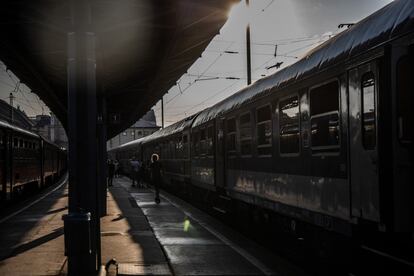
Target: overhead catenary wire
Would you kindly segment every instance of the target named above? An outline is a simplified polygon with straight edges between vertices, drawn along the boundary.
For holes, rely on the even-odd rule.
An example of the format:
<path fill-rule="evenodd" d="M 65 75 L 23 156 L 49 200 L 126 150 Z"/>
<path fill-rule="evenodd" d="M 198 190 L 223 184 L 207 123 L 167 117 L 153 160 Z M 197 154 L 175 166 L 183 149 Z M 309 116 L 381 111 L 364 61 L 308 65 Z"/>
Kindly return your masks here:
<path fill-rule="evenodd" d="M 10 72 L 7 68 L 3 62 L 2 64 L 3 68 L 2 69 L 7 75 L 13 84 L 14 85 L 8 84 L 9 86 L 14 88 L 12 92 L 16 93 L 20 93 L 26 103 L 23 103 L 23 101 L 18 99 L 19 98 L 14 99 L 21 105 L 23 105 L 31 109 L 35 114 L 39 112 L 38 111 L 37 109 L 33 107 L 32 103 L 34 103 L 38 104 L 41 109 L 44 110 L 44 104 L 41 104 L 39 100 L 37 94 L 35 98 L 37 102 L 31 101 L 27 98 L 26 93 L 26 92 L 22 90 L 20 80 L 14 78 Z"/>
<path fill-rule="evenodd" d="M 194 82 L 189 83 L 189 85 L 183 89 L 181 90 L 180 88 L 180 93 L 177 94 L 169 100 L 167 101 L 165 105 L 169 104 L 170 103 L 180 95 L 184 94 L 184 92 L 190 88 L 190 87 L 196 83 L 196 81 L 192 81 Z M 198 77 L 199 78 L 201 78 L 222 56 L 224 54 L 220 53 L 207 67 Z M 226 49 L 227 50 L 231 47 L 233 43 L 230 43 Z"/>

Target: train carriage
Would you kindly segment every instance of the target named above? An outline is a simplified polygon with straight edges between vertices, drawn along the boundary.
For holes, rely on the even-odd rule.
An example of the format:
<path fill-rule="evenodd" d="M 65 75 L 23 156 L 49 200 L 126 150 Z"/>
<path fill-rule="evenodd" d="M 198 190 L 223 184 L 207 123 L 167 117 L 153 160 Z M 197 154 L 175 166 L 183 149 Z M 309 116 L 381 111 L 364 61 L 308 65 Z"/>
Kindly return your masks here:
<path fill-rule="evenodd" d="M 414 62 L 414 1 L 395 1 L 314 49 L 294 64 L 258 81 L 191 118 L 191 125 L 185 127 L 182 133 L 189 133 L 190 161 L 189 176 L 183 186 L 194 191 L 195 200 L 221 211 L 232 213 L 247 209 L 262 212 L 268 217 L 273 217 L 291 232 L 310 231 L 310 236 L 319 237 L 322 232 L 335 233 L 343 237 L 352 237 L 369 249 L 372 244 L 381 250 L 413 248 L 412 235 L 414 229 L 413 149 L 413 121 L 410 109 L 413 105 L 413 84 L 412 79 Z M 180 159 L 169 150 L 180 146 L 180 133 L 161 130 L 148 137 L 142 144 L 142 150 L 148 156 L 153 152 L 159 153 L 167 172 Z M 171 185 L 178 180 L 173 174 L 165 173 L 164 180 Z M 180 130 L 181 121 L 166 128 Z"/>
<path fill-rule="evenodd" d="M 47 141 L 40 136 L 32 132 L 12 125 L 4 121 L 0 121 L 0 205 L 19 197 L 23 193 L 29 193 L 57 180 L 59 158 L 62 165 L 60 169 L 62 173 L 66 170 L 66 153 L 55 145 Z"/>

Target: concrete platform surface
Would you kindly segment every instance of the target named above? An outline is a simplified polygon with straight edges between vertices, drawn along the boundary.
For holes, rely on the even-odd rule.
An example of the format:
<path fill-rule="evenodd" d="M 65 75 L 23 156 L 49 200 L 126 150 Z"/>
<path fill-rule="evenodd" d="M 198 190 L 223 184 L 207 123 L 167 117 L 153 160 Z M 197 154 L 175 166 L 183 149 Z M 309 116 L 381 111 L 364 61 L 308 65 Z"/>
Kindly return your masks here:
<path fill-rule="evenodd" d="M 114 179 L 114 186 L 110 187 L 107 197 L 108 208 L 107 215 L 101 219 L 101 243 L 103 264 L 115 258 L 119 266 L 111 266 L 106 275 L 304 275 L 298 269 L 227 227 L 213 218 L 173 196 L 162 192 L 161 204 L 154 203 L 154 195 L 151 189 L 131 187 L 131 181 L 127 178 L 123 177 Z M 6 220 L 0 218 L 0 275 L 66 275 L 65 264 L 62 214 L 67 213 L 67 184 L 62 184 L 49 194 L 25 210 Z"/>
<path fill-rule="evenodd" d="M 67 189 L 66 185 L 62 184 L 55 187 L 58 188 L 47 196 L 25 210 L 6 220 L 4 218 L 0 219 L 0 275 L 60 275 L 66 261 L 64 254 L 64 243 L 62 215 L 67 212 Z M 22 204 L 20 208 L 27 205 Z"/>
<path fill-rule="evenodd" d="M 114 187 L 110 188 L 114 201 L 110 206 L 116 203 L 121 206 L 121 210 L 126 211 L 130 215 L 123 214 L 125 220 L 138 225 L 140 220 L 142 229 L 133 227 L 128 230 L 130 234 L 137 233 L 136 242 L 139 238 L 147 243 L 140 245 L 142 262 L 133 265 L 143 264 L 152 267 L 159 265 L 163 268 L 157 271 L 149 270 L 147 274 L 140 272 L 131 266 L 131 258 L 126 258 L 130 272 L 121 272 L 125 275 L 168 275 L 162 259 L 164 257 L 171 275 L 305 275 L 302 271 L 281 258 L 271 253 L 248 239 L 237 233 L 210 216 L 195 208 L 178 198 L 161 191 L 161 204 L 154 203 L 154 195 L 150 189 L 133 188 L 129 179 L 125 178 L 119 178 L 114 181 Z M 151 231 L 156 239 L 138 237 L 139 233 L 143 234 Z M 115 257 L 125 271 L 124 261 Z M 148 221 L 149 229 L 142 221 L 143 216 Z M 159 253 L 157 248 L 161 248 L 163 256 Z M 135 208 L 135 212 L 129 211 Z M 158 242 L 158 247 L 154 242 Z"/>

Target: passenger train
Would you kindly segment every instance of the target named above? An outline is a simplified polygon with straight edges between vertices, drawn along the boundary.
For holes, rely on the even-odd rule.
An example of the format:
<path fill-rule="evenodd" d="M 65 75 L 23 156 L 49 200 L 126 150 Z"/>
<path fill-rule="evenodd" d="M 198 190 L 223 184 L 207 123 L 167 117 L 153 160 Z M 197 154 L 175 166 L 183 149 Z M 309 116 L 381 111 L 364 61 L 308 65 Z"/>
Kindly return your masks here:
<path fill-rule="evenodd" d="M 45 187 L 57 181 L 63 175 L 66 170 L 66 151 L 60 148 L 56 145 L 48 141 L 37 134 L 10 124 L 0 120 L 0 206 L 8 203 L 17 198 L 23 193 L 32 192 L 37 189 Z"/>
<path fill-rule="evenodd" d="M 276 221 L 291 231 L 320 237 L 320 232 L 356 239 L 368 250 L 395 256 L 397 261 L 413 263 L 414 203 L 413 166 L 413 135 L 414 47 L 414 1 L 396 0 L 312 50 L 297 62 L 252 84 L 219 103 L 148 136 L 120 146 L 109 151 L 109 155 L 119 160 L 125 169 L 133 155 L 146 162 L 152 153 L 158 153 L 163 167 L 163 184 L 171 191 L 183 194 L 223 213 L 232 213 L 242 210 L 262 214 L 266 219 Z"/>

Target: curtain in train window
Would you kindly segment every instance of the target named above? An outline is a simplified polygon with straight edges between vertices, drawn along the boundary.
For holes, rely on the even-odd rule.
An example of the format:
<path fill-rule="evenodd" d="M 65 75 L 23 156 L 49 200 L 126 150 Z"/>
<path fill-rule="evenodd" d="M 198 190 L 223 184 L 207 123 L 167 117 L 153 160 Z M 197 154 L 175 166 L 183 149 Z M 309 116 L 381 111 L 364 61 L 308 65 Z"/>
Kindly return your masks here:
<path fill-rule="evenodd" d="M 362 118 L 361 122 L 362 128 L 362 142 L 365 149 L 374 149 L 376 145 L 376 122 L 375 99 L 375 81 L 374 74 L 371 72 L 363 75 L 361 82 L 361 96 Z"/>
<path fill-rule="evenodd" d="M 241 154 L 244 155 L 251 155 L 252 151 L 252 131 L 251 120 L 251 116 L 250 112 L 240 116 L 239 120 L 240 122 L 240 146 Z"/>
<path fill-rule="evenodd" d="M 413 116 L 412 112 L 413 96 L 413 82 L 411 78 L 414 76 L 413 71 L 413 64 L 411 63 L 412 59 L 408 55 L 403 57 L 398 61 L 397 68 L 397 100 L 398 122 L 398 135 L 399 139 L 402 144 L 411 144 L 413 140 Z"/>
<path fill-rule="evenodd" d="M 340 143 L 339 118 L 339 87 L 337 81 L 331 82 L 311 90 L 310 97 L 311 128 L 311 144 L 312 150 L 320 152 L 333 152 L 338 151 Z"/>
<path fill-rule="evenodd" d="M 257 125 L 256 129 L 257 133 L 257 149 L 258 155 L 270 155 L 271 153 L 271 138 L 272 134 L 271 113 L 271 109 L 270 105 L 257 109 Z"/>
<path fill-rule="evenodd" d="M 299 108 L 298 97 L 293 97 L 279 102 L 279 124 L 280 146 L 280 153 L 298 153 L 299 151 Z"/>
<path fill-rule="evenodd" d="M 233 117 L 232 119 L 227 120 L 226 125 L 226 130 L 227 134 L 226 145 L 227 153 L 230 155 L 234 155 L 236 152 L 236 121 Z"/>

